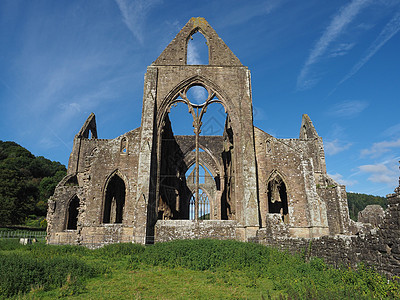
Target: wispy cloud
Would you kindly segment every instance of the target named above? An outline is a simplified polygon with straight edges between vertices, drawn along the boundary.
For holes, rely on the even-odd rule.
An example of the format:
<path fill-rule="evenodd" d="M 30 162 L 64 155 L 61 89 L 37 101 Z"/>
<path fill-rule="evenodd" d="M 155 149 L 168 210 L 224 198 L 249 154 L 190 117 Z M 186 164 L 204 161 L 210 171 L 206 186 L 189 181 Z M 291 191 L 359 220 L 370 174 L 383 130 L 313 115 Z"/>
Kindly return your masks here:
<path fill-rule="evenodd" d="M 123 18 L 123 21 L 128 28 L 138 41 L 142 44 L 144 40 L 144 25 L 147 14 L 152 7 L 158 4 L 162 3 L 162 0 L 131 0 L 133 1 L 125 0 L 115 0 L 119 8 Z"/>
<path fill-rule="evenodd" d="M 367 50 L 365 55 L 338 84 L 339 85 L 341 84 L 357 73 L 373 56 L 375 53 L 379 51 L 381 47 L 385 45 L 393 36 L 399 32 L 400 28 L 400 12 L 397 12 L 394 16 L 386 25 L 379 35 L 372 44 Z"/>
<path fill-rule="evenodd" d="M 220 23 L 219 29 L 225 26 L 229 26 L 242 24 L 256 17 L 267 15 L 279 7 L 285 0 L 272 0 L 270 1 L 264 1 L 244 2 L 238 1 L 242 5 L 234 7 L 233 4 L 235 2 L 230 3 L 232 9 L 227 11 L 229 12 L 221 15 L 218 19 L 219 25 Z"/>
<path fill-rule="evenodd" d="M 390 141 L 384 141 L 376 143 L 373 144 L 371 148 L 368 149 L 364 149 L 361 151 L 361 155 L 364 156 L 378 157 L 385 153 L 389 152 L 393 148 L 400 148 L 400 137 L 399 139 Z"/>
<path fill-rule="evenodd" d="M 264 109 L 261 107 L 255 106 L 253 103 L 253 119 L 257 121 L 261 121 L 269 119 Z"/>
<path fill-rule="evenodd" d="M 359 182 L 356 180 L 348 180 L 344 179 L 342 175 L 338 173 L 334 174 L 328 174 L 331 178 L 340 184 L 348 186 L 351 186 L 356 184 Z"/>
<path fill-rule="evenodd" d="M 367 106 L 368 108 L 368 103 L 364 101 L 355 100 L 352 100 L 348 101 L 344 101 L 340 103 L 337 104 L 331 108 L 330 113 L 332 115 L 339 117 L 349 118 L 354 117 L 361 113 Z"/>
<path fill-rule="evenodd" d="M 371 2 L 370 0 L 353 0 L 348 4 L 340 9 L 340 11 L 333 18 L 333 19 L 326 29 L 321 37 L 317 42 L 314 47 L 311 51 L 297 79 L 297 89 L 304 89 L 311 88 L 319 80 L 313 76 L 310 76 L 310 70 L 313 65 L 318 62 L 322 55 L 326 53 L 331 43 L 337 39 L 340 35 L 359 13 L 359 12 Z"/>
<path fill-rule="evenodd" d="M 365 165 L 359 166 L 359 170 L 364 173 L 371 174 L 368 178 L 369 181 L 377 183 L 384 183 L 392 185 L 393 184 L 397 181 L 397 176 L 396 172 L 394 168 L 388 168 L 387 165 L 383 164 L 384 163 L 381 163 L 377 164 Z"/>
<path fill-rule="evenodd" d="M 399 135 L 400 133 L 400 123 L 397 124 L 392 126 L 386 129 L 383 133 L 384 136 L 392 136 Z"/>
<path fill-rule="evenodd" d="M 200 56 L 197 48 L 193 42 L 189 42 L 188 44 L 187 51 L 187 64 L 192 65 L 198 65 L 202 64 L 200 58 Z"/>
<path fill-rule="evenodd" d="M 342 56 L 347 54 L 348 52 L 349 51 L 354 47 L 355 43 L 343 43 L 339 45 L 336 48 L 332 49 L 329 56 L 332 57 Z"/>
<path fill-rule="evenodd" d="M 325 141 L 324 144 L 324 149 L 326 154 L 329 155 L 334 155 L 341 152 L 346 150 L 351 147 L 352 143 L 350 143 L 339 141 L 339 139 L 334 139 L 336 140 L 329 141 Z"/>

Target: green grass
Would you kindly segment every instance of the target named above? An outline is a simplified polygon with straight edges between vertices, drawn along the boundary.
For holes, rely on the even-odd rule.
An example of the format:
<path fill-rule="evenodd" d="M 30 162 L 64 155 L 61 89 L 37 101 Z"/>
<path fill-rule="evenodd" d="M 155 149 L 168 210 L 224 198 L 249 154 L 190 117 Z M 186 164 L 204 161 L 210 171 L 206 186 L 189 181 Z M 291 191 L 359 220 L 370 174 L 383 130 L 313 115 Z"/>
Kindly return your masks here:
<path fill-rule="evenodd" d="M 81 299 L 267 299 L 343 299 L 400 298 L 400 284 L 396 281 L 389 281 L 372 270 L 361 266 L 356 270 L 349 268 L 336 269 L 329 267 L 320 259 L 313 259 L 306 263 L 301 255 L 292 255 L 261 245 L 231 241 L 201 240 L 168 242 L 145 247 L 137 244 L 116 244 L 93 250 L 75 246 L 50 246 L 40 243 L 21 247 L 17 242 L 0 240 L 0 250 L 0 297 L 16 297 L 22 299 L 52 299 L 62 297 Z"/>

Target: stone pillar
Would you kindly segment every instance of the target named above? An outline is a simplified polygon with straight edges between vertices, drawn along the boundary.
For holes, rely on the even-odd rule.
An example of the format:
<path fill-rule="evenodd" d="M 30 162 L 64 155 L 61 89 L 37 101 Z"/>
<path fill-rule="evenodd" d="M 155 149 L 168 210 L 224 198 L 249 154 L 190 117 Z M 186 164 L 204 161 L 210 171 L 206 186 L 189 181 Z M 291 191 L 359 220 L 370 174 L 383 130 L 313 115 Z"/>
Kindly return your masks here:
<path fill-rule="evenodd" d="M 149 66 L 145 77 L 142 114 L 141 133 L 140 150 L 138 168 L 137 193 L 134 220 L 133 241 L 139 243 L 146 243 L 146 237 L 149 233 L 152 235 L 149 231 L 148 216 L 155 212 L 155 187 L 152 187 L 152 170 L 154 162 L 152 163 L 154 147 L 154 130 L 157 83 L 157 68 Z M 154 211 L 148 211 L 149 209 Z"/>

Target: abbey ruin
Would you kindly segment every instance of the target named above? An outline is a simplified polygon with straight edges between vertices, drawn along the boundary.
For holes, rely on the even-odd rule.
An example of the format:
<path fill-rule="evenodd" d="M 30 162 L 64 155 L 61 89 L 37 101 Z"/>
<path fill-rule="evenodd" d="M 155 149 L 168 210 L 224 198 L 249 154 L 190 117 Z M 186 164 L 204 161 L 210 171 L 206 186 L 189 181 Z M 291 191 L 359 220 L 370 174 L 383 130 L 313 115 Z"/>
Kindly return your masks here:
<path fill-rule="evenodd" d="M 48 231 L 47 242 L 51 244 L 78 244 L 92 247 L 119 242 L 150 243 L 182 238 L 227 238 L 281 246 L 286 249 L 302 247 L 311 239 L 320 242 L 326 239 L 336 239 L 340 235 L 365 234 L 369 229 L 350 220 L 345 188 L 327 175 L 323 143 L 309 117 L 303 114 L 298 139 L 279 139 L 253 126 L 253 116 L 250 72 L 231 51 L 204 18 L 191 18 L 156 60 L 148 67 L 145 77 L 141 126 L 114 139 L 98 139 L 95 115 L 91 114 L 75 138 L 68 166 L 68 174 L 58 185 L 48 204 Z M 187 44 L 194 33 L 200 33 L 206 38 L 209 51 L 209 65 L 188 65 L 187 60 Z M 177 104 L 185 105 L 193 120 L 192 135 L 174 135 L 170 112 Z M 202 130 L 207 109 L 216 105 L 222 106 L 225 114 L 223 135 L 205 135 Z M 206 95 L 203 102 L 193 101 L 191 90 L 197 87 L 204 89 Z M 400 244 L 390 243 L 391 254 L 398 253 Z M 392 198 L 399 202 L 398 190 Z"/>

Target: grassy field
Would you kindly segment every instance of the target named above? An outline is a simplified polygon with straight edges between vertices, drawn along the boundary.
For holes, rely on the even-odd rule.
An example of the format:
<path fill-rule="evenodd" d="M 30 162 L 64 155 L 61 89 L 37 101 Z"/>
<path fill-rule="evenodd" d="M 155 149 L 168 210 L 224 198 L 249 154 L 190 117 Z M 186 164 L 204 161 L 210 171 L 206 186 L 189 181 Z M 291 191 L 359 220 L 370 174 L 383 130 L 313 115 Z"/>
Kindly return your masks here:
<path fill-rule="evenodd" d="M 327 266 L 319 259 L 313 259 L 307 263 L 301 255 L 292 255 L 260 245 L 230 241 L 201 240 L 168 242 L 146 247 L 134 244 L 117 244 L 94 250 L 73 246 L 50 246 L 40 243 L 24 246 L 19 245 L 17 240 L 0 240 L 0 298 L 39 299 L 69 298 L 74 299 L 308 299 L 398 299 L 400 295 L 400 285 L 396 280 L 390 281 L 371 270 L 362 266 L 356 270 L 348 268 L 334 269 Z"/>

